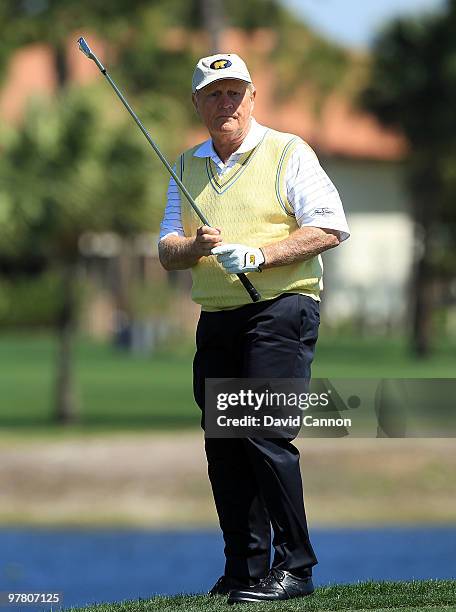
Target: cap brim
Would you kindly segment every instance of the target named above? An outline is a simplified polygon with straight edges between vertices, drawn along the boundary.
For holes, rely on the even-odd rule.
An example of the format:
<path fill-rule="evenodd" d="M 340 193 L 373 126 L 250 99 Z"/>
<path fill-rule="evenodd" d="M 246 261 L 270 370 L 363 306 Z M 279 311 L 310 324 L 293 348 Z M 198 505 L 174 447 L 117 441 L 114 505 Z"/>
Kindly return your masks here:
<path fill-rule="evenodd" d="M 239 80 L 248 83 L 252 83 L 252 81 L 248 79 L 243 75 L 237 75 L 231 72 L 229 76 L 215 75 L 208 77 L 199 85 L 192 91 L 199 91 L 199 90 L 216 81 L 221 80 Z"/>

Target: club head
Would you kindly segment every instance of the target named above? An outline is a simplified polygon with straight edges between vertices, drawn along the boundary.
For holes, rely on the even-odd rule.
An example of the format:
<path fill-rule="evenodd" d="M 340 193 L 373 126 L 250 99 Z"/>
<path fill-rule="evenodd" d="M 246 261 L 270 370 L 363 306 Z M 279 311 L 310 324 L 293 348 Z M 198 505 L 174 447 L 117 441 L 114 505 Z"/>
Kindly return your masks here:
<path fill-rule="evenodd" d="M 78 40 L 80 52 L 81 50 L 85 55 L 91 59 L 93 59 L 93 55 L 90 48 L 87 43 L 83 37 L 80 37 Z"/>

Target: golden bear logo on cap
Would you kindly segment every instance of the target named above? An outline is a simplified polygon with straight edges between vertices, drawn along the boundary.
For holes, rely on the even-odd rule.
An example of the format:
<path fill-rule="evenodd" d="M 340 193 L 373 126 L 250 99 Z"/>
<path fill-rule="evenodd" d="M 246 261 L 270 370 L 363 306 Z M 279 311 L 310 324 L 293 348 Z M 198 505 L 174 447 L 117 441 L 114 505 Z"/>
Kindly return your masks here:
<path fill-rule="evenodd" d="M 215 70 L 224 69 L 229 67 L 233 64 L 230 60 L 226 59 L 221 59 L 215 61 L 210 64 L 210 68 Z"/>
<path fill-rule="evenodd" d="M 250 260 L 250 264 L 253 265 L 255 265 L 255 256 L 254 254 L 250 254 L 249 256 Z"/>

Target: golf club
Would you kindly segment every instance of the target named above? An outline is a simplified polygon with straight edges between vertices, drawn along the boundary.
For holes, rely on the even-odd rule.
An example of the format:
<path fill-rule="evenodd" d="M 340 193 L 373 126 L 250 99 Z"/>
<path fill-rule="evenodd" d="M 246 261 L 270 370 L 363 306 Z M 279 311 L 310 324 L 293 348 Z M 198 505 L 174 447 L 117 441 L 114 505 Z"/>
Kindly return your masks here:
<path fill-rule="evenodd" d="M 119 89 L 95 54 L 91 50 L 85 39 L 82 37 L 78 39 L 79 48 L 89 59 L 93 60 L 101 72 L 106 78 L 148 141 L 173 178 L 193 209 L 204 225 L 210 226 L 209 222 L 196 203 L 184 185 L 152 139 L 148 132 Z M 236 274 L 254 303 L 258 301 L 262 298 L 244 273 Z"/>

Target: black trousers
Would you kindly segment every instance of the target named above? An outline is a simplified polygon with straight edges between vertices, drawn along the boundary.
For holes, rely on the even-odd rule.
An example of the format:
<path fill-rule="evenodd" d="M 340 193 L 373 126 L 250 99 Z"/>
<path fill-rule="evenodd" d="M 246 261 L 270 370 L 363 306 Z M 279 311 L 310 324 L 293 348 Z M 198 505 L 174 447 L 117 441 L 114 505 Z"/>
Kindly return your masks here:
<path fill-rule="evenodd" d="M 225 575 L 246 579 L 263 577 L 269 572 L 272 525 L 274 553 L 273 567 L 288 570 L 304 576 L 309 575 L 317 560 L 309 540 L 304 504 L 298 451 L 289 439 L 231 438 L 205 438 L 205 447 L 208 464 L 208 471 L 220 524 L 225 542 Z M 244 306 L 234 310 L 201 313 L 196 335 L 197 349 L 194 360 L 194 390 L 195 400 L 203 412 L 202 426 L 204 427 L 204 387 L 206 378 L 309 378 L 319 326 L 319 303 L 309 297 L 297 294 L 284 294 L 276 299 Z"/>

